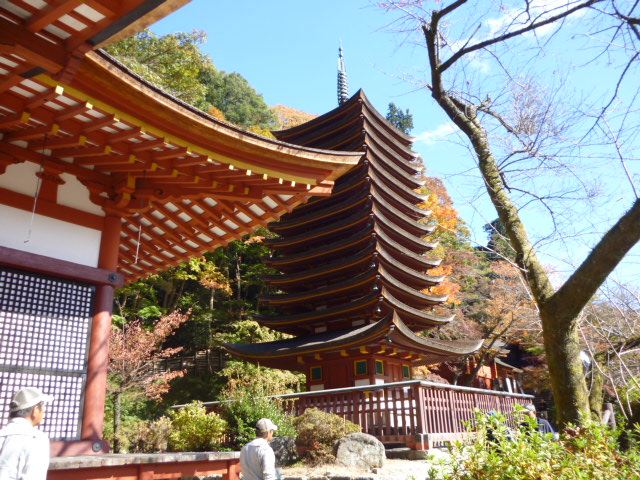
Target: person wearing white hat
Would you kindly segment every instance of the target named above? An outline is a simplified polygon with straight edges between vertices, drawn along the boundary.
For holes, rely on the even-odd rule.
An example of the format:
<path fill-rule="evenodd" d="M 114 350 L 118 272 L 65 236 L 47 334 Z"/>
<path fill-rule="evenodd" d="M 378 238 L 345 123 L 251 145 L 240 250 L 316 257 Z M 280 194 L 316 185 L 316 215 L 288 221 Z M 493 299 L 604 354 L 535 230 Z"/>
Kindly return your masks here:
<path fill-rule="evenodd" d="M 272 439 L 277 427 L 269 418 L 261 418 L 256 425 L 256 438 L 243 447 L 240 454 L 240 462 L 243 480 L 276 480 L 275 455 L 271 447 L 268 442 Z"/>
<path fill-rule="evenodd" d="M 53 397 L 43 393 L 39 388 L 29 387 L 16 392 L 10 401 L 9 421 L 7 425 L 0 430 L 0 480 L 45 480 L 49 464 L 49 439 L 46 434 L 36 428 L 43 420 L 45 413 L 45 404 L 53 401 Z"/>

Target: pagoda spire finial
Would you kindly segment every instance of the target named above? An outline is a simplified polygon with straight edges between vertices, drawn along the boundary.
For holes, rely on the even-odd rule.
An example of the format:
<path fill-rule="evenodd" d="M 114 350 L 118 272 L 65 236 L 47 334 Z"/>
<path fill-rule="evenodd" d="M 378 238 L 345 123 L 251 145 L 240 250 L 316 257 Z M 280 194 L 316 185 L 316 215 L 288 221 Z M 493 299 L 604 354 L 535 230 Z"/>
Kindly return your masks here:
<path fill-rule="evenodd" d="M 347 101 L 349 97 L 349 91 L 346 71 L 344 58 L 343 53 L 342 43 L 340 40 L 339 52 L 338 65 L 337 88 L 338 104 L 340 105 Z"/>

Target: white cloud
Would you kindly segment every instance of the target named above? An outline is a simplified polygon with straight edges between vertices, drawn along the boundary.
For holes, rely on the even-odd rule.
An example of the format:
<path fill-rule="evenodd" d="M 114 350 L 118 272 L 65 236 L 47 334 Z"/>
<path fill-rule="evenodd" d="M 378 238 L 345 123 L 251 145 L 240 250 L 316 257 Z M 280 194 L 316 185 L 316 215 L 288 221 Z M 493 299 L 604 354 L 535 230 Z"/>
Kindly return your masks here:
<path fill-rule="evenodd" d="M 488 37 L 489 38 L 505 33 L 506 30 L 512 31 L 522 27 L 531 20 L 539 21 L 561 13 L 573 7 L 580 2 L 573 0 L 534 0 L 529 5 L 529 14 L 523 9 L 504 9 L 503 14 L 498 17 L 489 19 L 485 22 L 489 30 Z M 551 33 L 557 27 L 554 23 L 537 28 L 535 32 L 537 37 L 542 37 Z M 582 9 L 572 14 L 570 18 L 579 18 L 586 14 L 586 9 Z"/>
<path fill-rule="evenodd" d="M 427 145 L 432 145 L 437 142 L 445 139 L 450 135 L 459 129 L 451 122 L 446 123 L 442 124 L 432 130 L 425 131 L 419 134 L 415 138 L 415 142 L 422 142 Z"/>

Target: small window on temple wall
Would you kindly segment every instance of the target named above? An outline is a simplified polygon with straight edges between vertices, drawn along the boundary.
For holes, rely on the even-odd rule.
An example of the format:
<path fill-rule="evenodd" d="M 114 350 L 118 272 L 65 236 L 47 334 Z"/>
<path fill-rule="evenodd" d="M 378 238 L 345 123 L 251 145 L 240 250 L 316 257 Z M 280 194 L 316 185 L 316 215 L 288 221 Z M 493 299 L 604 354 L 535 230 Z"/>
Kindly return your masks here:
<path fill-rule="evenodd" d="M 376 374 L 383 375 L 384 375 L 384 366 L 383 361 L 379 360 L 376 360 L 375 365 L 376 363 Z"/>
<path fill-rule="evenodd" d="M 322 367 L 320 366 L 315 366 L 310 368 L 310 379 L 311 381 L 315 381 L 322 380 Z"/>
<path fill-rule="evenodd" d="M 410 378 L 411 374 L 410 376 L 411 371 L 410 370 L 410 366 L 408 365 L 403 364 L 402 366 L 403 378 Z"/>
<path fill-rule="evenodd" d="M 366 360 L 360 360 L 354 362 L 355 375 L 365 375 L 368 373 L 367 362 Z"/>

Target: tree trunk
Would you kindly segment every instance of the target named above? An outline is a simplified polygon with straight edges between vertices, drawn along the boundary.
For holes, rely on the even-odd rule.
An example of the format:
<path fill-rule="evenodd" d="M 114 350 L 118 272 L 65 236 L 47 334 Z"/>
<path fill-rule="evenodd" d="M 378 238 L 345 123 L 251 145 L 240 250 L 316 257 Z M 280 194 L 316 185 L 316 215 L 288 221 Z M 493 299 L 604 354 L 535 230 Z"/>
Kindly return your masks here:
<path fill-rule="evenodd" d="M 591 369 L 590 382 L 589 402 L 592 418 L 595 420 L 602 420 L 602 412 L 604 401 L 604 387 L 606 378 L 603 371 L 606 367 L 603 365 L 597 365 L 593 364 Z"/>
<path fill-rule="evenodd" d="M 543 336 L 547 361 L 558 418 L 558 423 L 563 426 L 569 423 L 580 425 L 584 420 L 589 418 L 589 395 L 586 383 L 583 366 L 580 354 L 581 349 L 577 318 L 567 319 L 562 317 L 562 312 L 550 312 L 543 307 L 540 312 L 543 328 Z"/>
<path fill-rule="evenodd" d="M 474 105 L 444 86 L 443 74 L 465 55 L 564 18 L 571 13 L 591 5 L 595 1 L 586 1 L 562 12 L 556 16 L 537 20 L 519 30 L 474 44 L 467 43 L 443 62 L 440 56 L 441 47 L 446 46 L 439 24 L 444 17 L 464 4 L 466 0 L 458 0 L 439 10 L 432 11 L 430 20 L 422 25 L 429 61 L 432 96 L 440 107 L 469 140 L 477 157 L 479 167 L 489 196 L 516 252 L 516 261 L 539 309 L 542 322 L 545 348 L 560 425 L 570 422 L 580 424 L 590 416 L 589 397 L 580 356 L 580 346 L 577 324 L 581 311 L 613 270 L 634 245 L 640 241 L 640 199 L 636 200 L 631 207 L 602 238 L 585 260 L 557 292 L 554 288 L 530 240 L 517 208 L 504 185 L 502 174 L 494 158 L 488 135 L 477 115 L 480 107 L 489 112 L 490 102 Z"/>
<path fill-rule="evenodd" d="M 121 446 L 120 437 L 121 431 L 122 409 L 122 399 L 121 394 L 117 393 L 114 396 L 114 413 L 113 424 L 114 428 L 113 439 L 113 453 L 120 453 Z"/>

